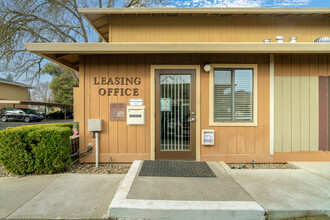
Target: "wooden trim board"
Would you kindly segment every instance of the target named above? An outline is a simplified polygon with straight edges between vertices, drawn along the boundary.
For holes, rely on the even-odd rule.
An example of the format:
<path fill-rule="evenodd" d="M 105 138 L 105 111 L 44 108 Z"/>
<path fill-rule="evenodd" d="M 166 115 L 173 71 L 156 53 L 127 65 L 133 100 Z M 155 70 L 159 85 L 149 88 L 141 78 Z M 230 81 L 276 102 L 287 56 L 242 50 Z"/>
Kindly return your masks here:
<path fill-rule="evenodd" d="M 70 55 L 71 57 L 84 55 L 103 54 L 167 54 L 176 53 L 180 54 L 197 53 L 212 53 L 217 54 L 221 53 L 238 54 L 246 54 L 250 53 L 255 54 L 279 54 L 283 53 L 294 54 L 304 53 L 311 54 L 330 54 L 330 44 L 324 43 L 272 43 L 267 44 L 254 42 L 128 42 L 126 43 L 23 43 L 27 50 L 54 62 L 64 66 L 74 71 L 79 71 L 79 66 L 75 66 L 75 62 L 63 59 L 57 59 L 55 55 L 60 54 Z"/>
<path fill-rule="evenodd" d="M 252 42 L 131 42 L 119 43 L 114 42 L 110 43 L 24 43 L 24 45 L 28 51 L 49 57 L 50 55 L 59 54 L 73 54 L 77 55 L 86 54 L 125 54 L 162 53 L 267 53 L 265 54 L 274 53 L 330 53 L 330 44 L 326 43 L 303 42 L 295 43 L 274 43 Z"/>
<path fill-rule="evenodd" d="M 272 54 L 270 54 L 270 114 L 269 135 L 269 151 L 270 155 L 273 155 L 274 153 L 274 138 L 275 120 L 275 92 L 274 69 L 274 55 Z"/>

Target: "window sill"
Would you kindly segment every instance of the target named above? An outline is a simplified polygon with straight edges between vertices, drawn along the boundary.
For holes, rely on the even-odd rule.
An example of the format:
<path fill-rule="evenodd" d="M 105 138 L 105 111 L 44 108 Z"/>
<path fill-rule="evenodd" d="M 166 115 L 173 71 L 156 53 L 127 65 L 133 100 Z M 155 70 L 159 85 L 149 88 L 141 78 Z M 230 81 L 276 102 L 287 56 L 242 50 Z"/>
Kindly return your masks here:
<path fill-rule="evenodd" d="M 258 126 L 258 125 L 257 121 L 253 122 L 211 122 L 210 121 L 209 126 L 227 127 L 254 127 Z"/>

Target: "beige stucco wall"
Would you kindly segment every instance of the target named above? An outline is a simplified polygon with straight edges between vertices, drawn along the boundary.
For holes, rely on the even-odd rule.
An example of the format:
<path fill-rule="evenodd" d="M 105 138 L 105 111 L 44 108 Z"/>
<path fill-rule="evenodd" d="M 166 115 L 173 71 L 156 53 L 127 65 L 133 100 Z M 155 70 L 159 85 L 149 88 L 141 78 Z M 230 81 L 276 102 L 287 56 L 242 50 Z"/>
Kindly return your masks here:
<path fill-rule="evenodd" d="M 14 85 L 12 85 L 0 82 L 0 101 L 1 99 L 10 100 L 28 100 L 28 89 L 26 88 Z M 8 107 L 14 107 L 11 105 L 4 105 L 0 104 L 0 109 Z"/>

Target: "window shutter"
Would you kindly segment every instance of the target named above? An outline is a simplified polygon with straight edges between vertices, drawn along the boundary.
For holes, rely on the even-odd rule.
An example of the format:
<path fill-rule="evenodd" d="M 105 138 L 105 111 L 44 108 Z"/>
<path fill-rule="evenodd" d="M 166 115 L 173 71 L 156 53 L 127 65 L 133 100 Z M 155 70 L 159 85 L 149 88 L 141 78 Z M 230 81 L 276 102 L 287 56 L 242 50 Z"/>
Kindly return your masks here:
<path fill-rule="evenodd" d="M 214 121 L 232 121 L 232 100 L 233 96 L 232 91 L 232 81 L 231 70 L 215 70 L 214 73 Z"/>
<path fill-rule="evenodd" d="M 235 101 L 235 105 L 234 107 L 235 111 L 234 115 L 235 121 L 253 121 L 253 74 L 252 70 L 248 69 L 242 69 L 238 70 L 235 70 L 235 95 L 234 99 Z"/>

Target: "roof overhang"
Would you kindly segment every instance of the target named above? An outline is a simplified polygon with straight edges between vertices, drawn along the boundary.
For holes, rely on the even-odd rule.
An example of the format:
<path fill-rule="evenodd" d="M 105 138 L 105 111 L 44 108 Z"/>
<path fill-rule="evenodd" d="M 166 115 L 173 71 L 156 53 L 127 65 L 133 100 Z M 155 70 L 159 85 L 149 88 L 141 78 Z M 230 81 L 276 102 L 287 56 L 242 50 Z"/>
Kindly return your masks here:
<path fill-rule="evenodd" d="M 50 106 L 67 107 L 71 107 L 74 105 L 70 104 L 55 103 L 49 102 L 41 102 L 37 101 L 23 100 L 0 100 L 0 104 L 4 104 L 27 105 L 43 105 Z"/>
<path fill-rule="evenodd" d="M 109 17 L 116 15 L 124 16 L 127 15 L 135 16 L 144 15 L 184 16 L 189 15 L 193 16 L 200 15 L 213 16 L 211 15 L 220 16 L 228 16 L 243 15 L 247 16 L 252 15 L 264 15 L 279 16 L 295 15 L 300 16 L 305 15 L 309 16 L 322 15 L 330 16 L 330 8 L 172 8 L 166 7 L 164 8 L 79 8 L 78 10 L 99 35 L 103 38 L 104 41 L 108 42 L 109 28 Z"/>
<path fill-rule="evenodd" d="M 13 82 L 1 81 L 0 79 L 0 83 L 6 84 L 13 85 L 21 87 L 28 89 L 33 89 L 36 87 L 27 85 L 20 83 Z"/>
<path fill-rule="evenodd" d="M 174 13 L 183 14 L 330 14 L 330 7 L 316 8 L 271 8 L 243 7 L 217 7 L 191 8 L 187 7 L 183 8 L 175 7 L 161 7 L 159 8 L 78 8 L 78 12 L 84 14 L 106 14 L 110 15 L 117 14 L 121 15 L 126 14 L 170 14 Z"/>
<path fill-rule="evenodd" d="M 215 42 L 195 43 L 197 42 L 183 43 L 174 42 L 158 43 L 142 43 L 137 43 L 26 43 L 24 44 L 27 50 L 44 57 L 52 61 L 65 66 L 75 71 L 79 71 L 79 56 L 83 55 L 102 54 L 175 54 L 187 54 L 192 53 L 199 54 L 210 53 L 217 54 L 215 53 L 258 54 L 330 54 L 330 43 L 256 43 L 246 42 L 242 43 L 232 42 L 225 42 L 221 43 Z"/>

